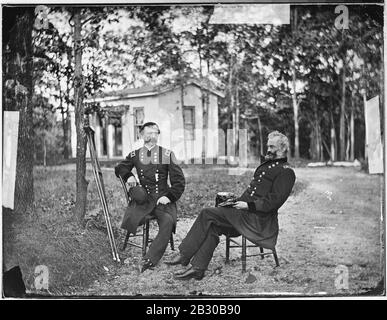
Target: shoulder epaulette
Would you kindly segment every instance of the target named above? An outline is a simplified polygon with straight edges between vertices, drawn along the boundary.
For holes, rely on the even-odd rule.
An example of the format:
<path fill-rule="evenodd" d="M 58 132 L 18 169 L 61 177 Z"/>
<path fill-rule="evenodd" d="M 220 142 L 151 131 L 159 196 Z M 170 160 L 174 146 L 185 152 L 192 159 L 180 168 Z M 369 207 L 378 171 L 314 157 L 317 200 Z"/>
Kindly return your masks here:
<path fill-rule="evenodd" d="M 171 150 L 167 149 L 165 150 L 165 154 L 168 158 L 170 156 L 171 152 Z"/>
<path fill-rule="evenodd" d="M 291 170 L 292 168 L 290 165 L 286 164 L 284 165 L 283 166 L 284 169 L 290 168 Z"/>

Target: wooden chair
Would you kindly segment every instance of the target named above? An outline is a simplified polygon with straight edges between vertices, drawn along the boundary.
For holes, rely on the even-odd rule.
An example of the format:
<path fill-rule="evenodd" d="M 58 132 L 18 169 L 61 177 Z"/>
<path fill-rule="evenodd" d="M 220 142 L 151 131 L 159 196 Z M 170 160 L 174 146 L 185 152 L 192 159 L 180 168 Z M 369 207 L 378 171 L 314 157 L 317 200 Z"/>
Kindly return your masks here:
<path fill-rule="evenodd" d="M 149 243 L 153 241 L 149 236 L 150 222 L 157 219 L 153 216 L 149 215 L 144 218 L 144 220 L 139 224 L 142 225 L 142 232 L 134 235 L 130 235 L 130 231 L 127 231 L 124 242 L 120 250 L 124 251 L 129 243 L 131 245 L 142 249 L 142 256 L 145 256 Z M 128 204 L 130 203 L 130 199 L 128 191 L 125 183 L 120 176 L 119 179 L 123 188 Z M 140 245 L 136 243 L 129 240 L 129 239 L 135 237 L 142 237 L 142 244 Z M 170 240 L 170 247 L 174 252 L 174 244 L 173 233 L 171 233 Z"/>
<path fill-rule="evenodd" d="M 247 257 L 258 256 L 260 256 L 263 260 L 265 256 L 269 255 L 273 255 L 276 265 L 276 267 L 279 267 L 279 262 L 275 247 L 273 250 L 268 249 L 266 249 L 271 251 L 269 252 L 264 252 L 264 248 L 259 246 L 255 244 L 247 244 L 247 240 L 245 236 L 242 235 L 242 243 L 239 243 L 233 239 L 230 235 L 226 235 L 226 263 L 229 263 L 229 253 L 231 248 L 242 248 L 242 271 L 246 273 Z M 247 248 L 252 248 L 254 247 L 259 248 L 260 252 L 261 253 L 253 254 L 247 254 Z M 234 245 L 229 244 L 233 241 Z"/>
<path fill-rule="evenodd" d="M 124 242 L 121 248 L 121 252 L 125 250 L 128 244 L 142 249 L 142 256 L 145 256 L 149 243 L 153 241 L 149 236 L 150 222 L 154 220 L 156 220 L 156 218 L 152 216 L 148 216 L 143 220 L 145 220 L 143 224 L 142 225 L 142 231 L 141 233 L 137 233 L 134 235 L 129 235 L 131 234 L 127 231 Z M 129 239 L 135 237 L 142 237 L 142 245 L 140 245 L 134 242 L 129 240 Z M 170 239 L 170 244 L 171 250 L 175 251 L 174 250 L 174 243 L 173 234 L 172 232 Z"/>
<path fill-rule="evenodd" d="M 242 248 L 242 271 L 245 272 L 247 263 L 247 257 L 256 256 L 260 256 L 262 260 L 267 255 L 273 255 L 277 267 L 279 266 L 279 262 L 275 248 L 274 250 L 266 249 L 272 252 L 264 252 L 264 248 L 253 243 L 247 244 L 247 240 L 245 236 L 242 235 L 242 243 L 239 243 L 232 238 L 240 236 L 238 235 L 233 235 L 230 233 L 226 233 L 226 263 L 229 263 L 230 249 L 233 248 Z M 259 248 L 260 253 L 247 255 L 247 248 L 251 248 L 253 247 Z M 215 207 L 218 207 L 218 204 L 223 201 L 222 197 L 217 194 L 215 201 Z M 234 245 L 229 244 L 233 241 Z"/>

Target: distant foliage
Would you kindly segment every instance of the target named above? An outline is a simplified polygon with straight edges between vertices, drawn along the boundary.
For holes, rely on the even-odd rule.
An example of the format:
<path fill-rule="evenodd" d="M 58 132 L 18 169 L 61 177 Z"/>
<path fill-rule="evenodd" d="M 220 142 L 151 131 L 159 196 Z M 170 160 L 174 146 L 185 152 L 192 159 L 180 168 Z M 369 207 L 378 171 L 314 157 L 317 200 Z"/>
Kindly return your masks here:
<path fill-rule="evenodd" d="M 291 6 L 291 24 L 278 26 L 268 25 L 209 24 L 214 6 L 142 6 L 85 8 L 81 10 L 82 20 L 82 39 L 83 61 L 82 66 L 84 97 L 89 97 L 106 92 L 128 88 L 136 88 L 148 84 L 168 84 L 183 85 L 188 79 L 197 78 L 204 83 L 209 83 L 225 93 L 225 98 L 219 101 L 219 126 L 222 130 L 233 128 L 246 128 L 249 134 L 250 154 L 258 156 L 264 149 L 267 132 L 277 129 L 290 137 L 292 155 L 295 151 L 295 102 L 298 108 L 299 152 L 301 157 L 322 161 L 330 160 L 348 160 L 364 158 L 364 100 L 380 95 L 382 117 L 384 92 L 382 76 L 383 11 L 381 7 L 348 5 L 349 15 L 348 29 L 337 29 L 335 25 L 335 6 L 305 6 Z M 62 122 L 66 122 L 68 110 L 74 106 L 73 91 L 74 56 L 72 8 L 52 8 L 49 29 L 35 31 L 34 70 L 35 90 L 45 96 L 63 115 Z M 68 124 L 62 123 L 63 147 L 69 142 Z M 351 132 L 351 123 L 355 123 L 355 132 Z"/>

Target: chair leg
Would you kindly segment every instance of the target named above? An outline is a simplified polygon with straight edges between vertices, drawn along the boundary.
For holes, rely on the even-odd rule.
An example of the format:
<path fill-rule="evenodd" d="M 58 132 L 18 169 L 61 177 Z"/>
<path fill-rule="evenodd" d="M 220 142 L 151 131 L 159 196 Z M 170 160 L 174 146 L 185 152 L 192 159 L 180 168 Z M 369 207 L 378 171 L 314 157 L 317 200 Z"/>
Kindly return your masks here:
<path fill-rule="evenodd" d="M 242 272 L 246 272 L 246 253 L 247 249 L 246 244 L 246 239 L 243 235 L 242 237 Z"/>
<path fill-rule="evenodd" d="M 121 251 L 124 251 L 126 249 L 130 234 L 130 233 L 131 232 L 127 231 L 123 245 L 121 249 Z"/>
<path fill-rule="evenodd" d="M 264 260 L 264 254 L 263 256 L 264 250 L 261 246 L 260 248 L 260 251 L 261 255 L 260 255 L 262 260 L 263 258 Z"/>
<path fill-rule="evenodd" d="M 174 245 L 173 233 L 171 233 L 170 240 L 170 247 L 173 252 L 175 250 Z"/>
<path fill-rule="evenodd" d="M 230 243 L 230 239 L 228 235 L 226 235 L 226 261 L 224 262 L 229 263 L 229 259 Z"/>
<path fill-rule="evenodd" d="M 147 249 L 149 238 L 149 221 L 146 221 L 143 226 L 143 237 L 142 252 L 142 256 L 145 256 Z"/>
<path fill-rule="evenodd" d="M 278 256 L 277 255 L 275 247 L 272 251 L 273 253 L 274 258 L 276 265 L 276 267 L 279 267 L 279 263 Z"/>
<path fill-rule="evenodd" d="M 148 247 L 148 245 L 150 241 L 149 235 L 150 227 L 150 223 L 151 223 L 148 219 L 147 223 L 146 236 L 146 240 L 147 240 L 146 244 Z"/>

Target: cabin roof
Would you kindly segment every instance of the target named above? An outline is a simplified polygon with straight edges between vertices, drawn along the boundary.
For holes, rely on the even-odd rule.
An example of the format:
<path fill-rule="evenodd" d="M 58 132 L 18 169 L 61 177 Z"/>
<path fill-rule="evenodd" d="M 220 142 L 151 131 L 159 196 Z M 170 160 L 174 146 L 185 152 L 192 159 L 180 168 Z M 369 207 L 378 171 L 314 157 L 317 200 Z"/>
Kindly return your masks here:
<path fill-rule="evenodd" d="M 89 102 L 112 101 L 124 99 L 137 98 L 141 97 L 154 96 L 170 91 L 174 90 L 180 86 L 176 84 L 169 84 L 167 85 L 158 85 L 160 86 L 152 85 L 146 85 L 139 88 L 128 88 L 120 90 L 107 92 L 96 95 L 93 97 L 85 100 L 86 103 Z M 198 87 L 203 88 L 209 91 L 213 94 L 218 96 L 224 98 L 224 94 L 222 91 L 215 89 L 210 85 L 202 83 L 198 80 L 194 79 L 189 79 L 185 85 L 193 85 Z"/>

